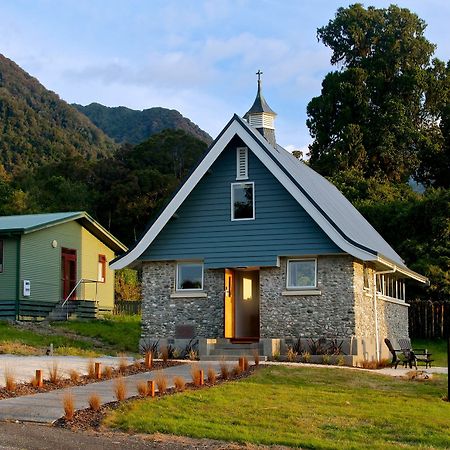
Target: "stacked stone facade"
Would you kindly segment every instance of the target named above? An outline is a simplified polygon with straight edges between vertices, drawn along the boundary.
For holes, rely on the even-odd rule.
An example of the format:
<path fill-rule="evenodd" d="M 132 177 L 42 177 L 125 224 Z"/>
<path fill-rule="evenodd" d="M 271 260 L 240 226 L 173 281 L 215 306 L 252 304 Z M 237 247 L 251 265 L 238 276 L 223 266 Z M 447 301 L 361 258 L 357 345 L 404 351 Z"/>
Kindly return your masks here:
<path fill-rule="evenodd" d="M 301 295 L 287 291 L 287 258 L 280 258 L 280 267 L 261 267 L 260 272 L 260 341 L 278 340 L 282 343 L 298 338 L 322 338 L 345 340 L 345 347 L 353 354 L 370 359 L 376 355 L 375 320 L 373 295 L 374 291 L 373 268 L 367 267 L 367 283 L 364 287 L 364 264 L 347 255 L 321 256 L 317 258 L 317 287 Z M 143 283 L 142 338 L 147 341 L 175 339 L 177 326 L 191 326 L 196 338 L 213 339 L 222 338 L 224 331 L 224 269 L 204 270 L 204 291 L 197 296 L 182 296 L 175 292 L 176 261 L 163 262 L 147 262 L 143 264 Z M 394 338 L 408 337 L 408 309 L 406 303 L 377 298 L 377 313 L 380 349 L 383 356 L 387 356 L 383 341 L 385 337 Z"/>

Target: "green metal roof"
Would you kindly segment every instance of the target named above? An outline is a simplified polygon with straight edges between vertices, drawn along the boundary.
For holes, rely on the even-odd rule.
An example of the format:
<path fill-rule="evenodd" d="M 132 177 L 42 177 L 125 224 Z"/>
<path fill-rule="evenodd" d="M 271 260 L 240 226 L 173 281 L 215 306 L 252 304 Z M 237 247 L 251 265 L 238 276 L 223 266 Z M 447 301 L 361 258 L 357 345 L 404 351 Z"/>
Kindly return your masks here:
<path fill-rule="evenodd" d="M 67 222 L 75 220 L 79 222 L 84 227 L 100 240 L 116 252 L 126 250 L 126 246 L 117 239 L 107 230 L 103 227 L 85 212 L 70 212 L 26 215 L 0 216 L 0 235 L 9 234 L 25 234 Z"/>

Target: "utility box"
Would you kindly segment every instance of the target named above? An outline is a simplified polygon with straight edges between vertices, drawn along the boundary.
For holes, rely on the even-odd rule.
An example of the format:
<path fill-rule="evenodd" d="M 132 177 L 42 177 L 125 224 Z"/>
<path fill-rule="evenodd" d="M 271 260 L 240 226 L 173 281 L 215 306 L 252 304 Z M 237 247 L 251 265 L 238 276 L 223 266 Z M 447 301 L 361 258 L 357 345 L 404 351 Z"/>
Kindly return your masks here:
<path fill-rule="evenodd" d="M 30 280 L 23 280 L 23 296 L 26 297 L 30 297 L 31 293 L 31 284 Z"/>

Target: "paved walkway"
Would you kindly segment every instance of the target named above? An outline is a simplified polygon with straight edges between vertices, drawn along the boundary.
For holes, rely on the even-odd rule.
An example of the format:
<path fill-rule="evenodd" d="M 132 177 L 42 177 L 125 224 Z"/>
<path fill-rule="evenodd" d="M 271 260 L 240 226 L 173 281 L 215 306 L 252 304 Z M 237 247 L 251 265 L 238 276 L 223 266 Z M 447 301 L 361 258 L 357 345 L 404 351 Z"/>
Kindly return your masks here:
<path fill-rule="evenodd" d="M 116 400 L 113 390 L 114 386 L 114 379 L 102 382 L 98 382 L 85 385 L 38 394 L 24 396 L 0 400 L 0 420 L 12 420 L 32 422 L 46 424 L 50 424 L 64 415 L 62 400 L 65 393 L 70 390 L 74 396 L 76 409 L 84 409 L 89 406 L 88 401 L 91 394 L 95 393 L 100 396 L 102 403 L 108 403 Z M 154 379 L 156 371 L 151 371 L 125 377 L 124 379 L 127 387 L 127 398 L 137 395 L 137 384 L 141 381 L 146 381 Z M 180 365 L 167 368 L 163 370 L 168 379 L 168 387 L 173 387 L 173 376 L 182 376 L 186 382 L 191 382 L 191 364 L 187 363 Z M 218 373 L 220 368 L 220 362 L 206 362 L 198 365 L 206 372 L 211 365 Z"/>

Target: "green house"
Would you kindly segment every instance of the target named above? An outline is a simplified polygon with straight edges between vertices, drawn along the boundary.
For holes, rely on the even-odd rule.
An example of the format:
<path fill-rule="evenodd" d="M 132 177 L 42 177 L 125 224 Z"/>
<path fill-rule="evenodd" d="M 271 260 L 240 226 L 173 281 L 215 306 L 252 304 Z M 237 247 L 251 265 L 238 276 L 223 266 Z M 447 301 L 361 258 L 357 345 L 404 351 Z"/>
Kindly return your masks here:
<path fill-rule="evenodd" d="M 74 314 L 78 317 L 95 317 L 100 313 L 112 310 L 114 303 L 114 271 L 109 268 L 109 262 L 113 260 L 117 253 L 127 249 L 124 245 L 85 212 L 66 212 L 62 213 L 41 214 L 0 217 L 0 319 L 38 320 L 43 318 L 62 319 Z"/>

